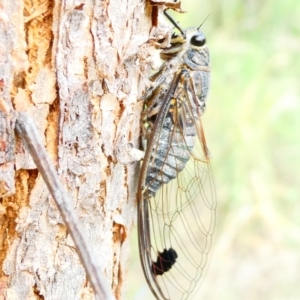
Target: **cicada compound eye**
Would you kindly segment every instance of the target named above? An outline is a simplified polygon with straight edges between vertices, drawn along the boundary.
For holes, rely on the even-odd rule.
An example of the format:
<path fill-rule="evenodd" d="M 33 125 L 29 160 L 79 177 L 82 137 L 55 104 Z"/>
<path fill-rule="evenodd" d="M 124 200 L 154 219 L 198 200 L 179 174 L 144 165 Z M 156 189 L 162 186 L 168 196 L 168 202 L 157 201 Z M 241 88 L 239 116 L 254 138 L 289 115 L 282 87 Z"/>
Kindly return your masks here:
<path fill-rule="evenodd" d="M 200 47 L 205 45 L 206 43 L 206 39 L 205 35 L 201 32 L 199 32 L 193 36 L 192 37 L 190 41 L 190 42 L 193 46 L 197 46 Z"/>

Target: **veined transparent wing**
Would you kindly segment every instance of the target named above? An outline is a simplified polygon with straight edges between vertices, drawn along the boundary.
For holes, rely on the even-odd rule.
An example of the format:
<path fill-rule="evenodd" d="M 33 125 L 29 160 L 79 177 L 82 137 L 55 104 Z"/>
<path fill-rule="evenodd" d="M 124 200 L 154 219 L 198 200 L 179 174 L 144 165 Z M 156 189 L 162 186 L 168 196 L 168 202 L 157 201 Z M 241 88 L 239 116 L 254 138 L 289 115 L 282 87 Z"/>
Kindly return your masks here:
<path fill-rule="evenodd" d="M 140 253 L 145 276 L 154 295 L 159 299 L 188 299 L 195 290 L 203 274 L 211 247 L 213 233 L 215 228 L 216 198 L 210 163 L 200 116 L 195 107 L 192 94 L 181 82 L 187 82 L 182 74 L 174 88 L 171 99 L 166 98 L 165 103 L 160 109 L 166 113 L 157 117 L 156 124 L 159 124 L 158 118 L 164 119 L 159 126 L 155 126 L 153 136 L 157 141 L 147 149 L 145 160 L 148 164 L 142 170 L 145 174 L 145 181 L 139 192 L 139 235 Z"/>

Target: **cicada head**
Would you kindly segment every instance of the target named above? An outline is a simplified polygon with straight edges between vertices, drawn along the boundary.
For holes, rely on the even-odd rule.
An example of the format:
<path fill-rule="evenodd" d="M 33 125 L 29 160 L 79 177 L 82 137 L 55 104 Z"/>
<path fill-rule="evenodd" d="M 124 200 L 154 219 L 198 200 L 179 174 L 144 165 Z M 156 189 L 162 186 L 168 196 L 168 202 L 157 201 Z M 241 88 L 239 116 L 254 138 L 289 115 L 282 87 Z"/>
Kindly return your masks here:
<path fill-rule="evenodd" d="M 206 63 L 203 65 L 208 66 L 209 62 L 209 55 L 208 48 L 206 44 L 206 37 L 200 29 L 202 24 L 197 28 L 191 27 L 193 28 L 188 28 L 184 30 L 172 19 L 170 15 L 169 16 L 165 10 L 165 15 L 177 29 L 178 29 L 179 33 L 173 33 L 170 43 L 170 47 L 162 49 L 160 56 L 162 60 L 168 60 L 176 56 L 177 57 L 184 53 L 188 51 L 191 52 L 196 52 L 205 57 Z"/>

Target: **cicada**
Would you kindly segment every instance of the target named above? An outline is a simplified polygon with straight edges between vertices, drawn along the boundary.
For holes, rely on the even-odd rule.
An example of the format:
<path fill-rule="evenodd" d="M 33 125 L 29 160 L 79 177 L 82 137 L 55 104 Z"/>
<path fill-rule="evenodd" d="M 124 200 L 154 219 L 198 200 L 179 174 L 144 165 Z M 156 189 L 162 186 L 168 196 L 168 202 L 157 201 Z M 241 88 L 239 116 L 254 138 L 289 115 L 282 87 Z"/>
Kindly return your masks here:
<path fill-rule="evenodd" d="M 150 79 L 153 83 L 145 92 L 142 98 L 144 102 L 143 123 L 143 137 L 146 143 L 145 155 L 141 169 L 138 188 L 138 238 L 141 263 L 148 284 L 156 299 L 188 299 L 196 290 L 208 260 L 208 255 L 212 245 L 212 237 L 215 228 L 216 204 L 216 198 L 210 163 L 210 154 L 207 146 L 201 121 L 201 117 L 205 110 L 210 81 L 210 70 L 209 53 L 204 33 L 198 28 L 189 28 L 184 30 L 165 12 L 166 16 L 178 30 L 179 34 L 173 34 L 170 43 L 170 47 L 161 50 L 160 56 L 165 61 L 157 72 Z"/>

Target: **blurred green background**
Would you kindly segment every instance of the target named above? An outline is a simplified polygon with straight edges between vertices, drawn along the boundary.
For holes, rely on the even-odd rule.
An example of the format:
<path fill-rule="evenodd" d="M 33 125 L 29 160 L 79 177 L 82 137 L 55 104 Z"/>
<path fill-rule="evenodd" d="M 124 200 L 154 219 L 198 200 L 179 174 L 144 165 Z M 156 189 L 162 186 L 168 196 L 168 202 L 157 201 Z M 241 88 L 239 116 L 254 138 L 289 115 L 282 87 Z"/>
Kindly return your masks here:
<path fill-rule="evenodd" d="M 172 13 L 183 27 L 199 26 L 210 13 L 202 28 L 207 37 L 207 42 L 210 50 L 212 83 L 206 112 L 203 118 L 203 122 L 209 149 L 213 155 L 212 165 L 218 198 L 218 217 L 212 258 L 203 283 L 195 299 L 216 300 L 255 300 L 259 299 L 276 300 L 300 299 L 300 122 L 300 4 L 295 0 L 246 0 L 242 1 L 232 0 L 182 0 L 182 7 L 189 12 L 185 14 Z M 135 231 L 132 233 L 132 255 L 128 270 L 127 294 L 126 299 L 154 299 L 148 290 L 140 265 Z"/>

